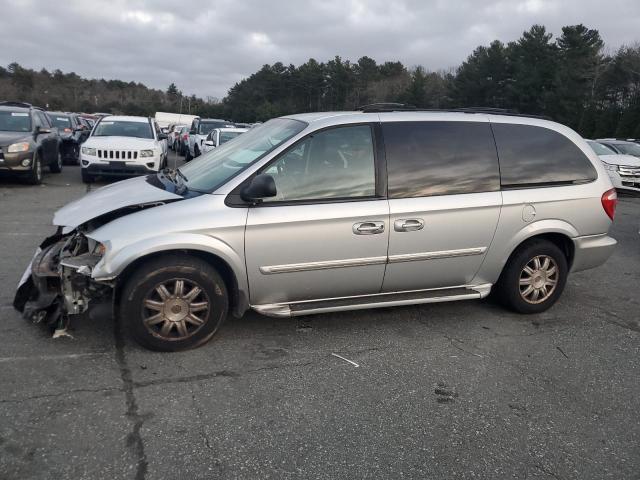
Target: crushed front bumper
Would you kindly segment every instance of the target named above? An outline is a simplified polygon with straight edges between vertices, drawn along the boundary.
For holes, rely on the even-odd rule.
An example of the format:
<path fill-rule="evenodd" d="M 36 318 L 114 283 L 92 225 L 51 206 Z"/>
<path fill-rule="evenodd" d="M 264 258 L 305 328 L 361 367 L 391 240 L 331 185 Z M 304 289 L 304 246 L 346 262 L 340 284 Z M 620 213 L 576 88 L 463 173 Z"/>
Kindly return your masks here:
<path fill-rule="evenodd" d="M 63 237 L 59 233 L 45 240 L 36 253 L 21 279 L 15 296 L 13 305 L 24 317 L 38 322 L 43 321 L 49 324 L 55 324 L 66 317 L 83 313 L 87 310 L 89 303 L 109 296 L 111 292 L 111 285 L 94 281 L 91 277 L 91 272 L 101 257 L 88 252 L 78 253 L 77 242 L 79 234 Z"/>

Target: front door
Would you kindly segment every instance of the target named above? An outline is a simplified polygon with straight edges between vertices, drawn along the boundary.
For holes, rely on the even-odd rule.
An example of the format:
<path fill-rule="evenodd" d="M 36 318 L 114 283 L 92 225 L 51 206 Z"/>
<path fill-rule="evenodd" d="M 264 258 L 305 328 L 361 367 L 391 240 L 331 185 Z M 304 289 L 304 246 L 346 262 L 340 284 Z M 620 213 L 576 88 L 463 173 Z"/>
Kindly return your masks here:
<path fill-rule="evenodd" d="M 276 182 L 277 196 L 249 209 L 246 229 L 245 246 L 251 304 L 256 305 L 379 293 L 385 269 L 389 229 L 389 213 L 387 201 L 376 188 L 376 168 L 372 130 L 368 124 L 337 127 L 311 134 L 298 142 L 260 172 L 272 175 Z"/>
<path fill-rule="evenodd" d="M 386 270 L 383 291 L 388 292 L 460 286 L 469 285 L 481 265 L 491 244 L 496 229 L 502 203 L 499 181 L 498 159 L 490 127 L 487 122 L 456 122 L 424 121 L 383 123 L 382 127 L 386 149 L 390 212 L 389 264 Z"/>

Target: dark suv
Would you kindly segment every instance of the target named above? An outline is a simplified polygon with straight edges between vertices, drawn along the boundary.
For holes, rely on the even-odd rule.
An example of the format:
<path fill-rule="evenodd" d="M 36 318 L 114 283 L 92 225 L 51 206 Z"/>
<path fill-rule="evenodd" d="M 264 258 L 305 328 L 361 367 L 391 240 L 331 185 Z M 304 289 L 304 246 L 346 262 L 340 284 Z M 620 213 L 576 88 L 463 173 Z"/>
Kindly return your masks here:
<path fill-rule="evenodd" d="M 78 115 L 73 113 L 57 112 L 46 112 L 52 125 L 57 128 L 60 136 L 60 152 L 63 161 L 76 165 L 79 165 L 80 146 L 89 136 L 91 129 L 88 123 Z"/>
<path fill-rule="evenodd" d="M 9 172 L 21 175 L 30 183 L 37 184 L 41 182 L 43 174 L 43 166 L 48 166 L 51 173 L 60 173 L 62 169 L 62 163 L 59 151 L 60 140 L 57 130 L 53 128 L 47 116 L 43 110 L 26 103 L 16 102 L 0 102 L 0 172 Z"/>

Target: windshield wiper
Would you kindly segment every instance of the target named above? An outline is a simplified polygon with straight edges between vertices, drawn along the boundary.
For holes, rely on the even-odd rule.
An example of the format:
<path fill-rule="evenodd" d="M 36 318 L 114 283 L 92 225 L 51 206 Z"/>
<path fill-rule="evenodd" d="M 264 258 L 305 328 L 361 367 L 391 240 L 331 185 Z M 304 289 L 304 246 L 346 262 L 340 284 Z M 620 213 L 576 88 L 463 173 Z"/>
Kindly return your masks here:
<path fill-rule="evenodd" d="M 181 172 L 179 168 L 178 168 L 174 171 L 185 181 L 183 182 L 188 182 L 188 178 Z"/>

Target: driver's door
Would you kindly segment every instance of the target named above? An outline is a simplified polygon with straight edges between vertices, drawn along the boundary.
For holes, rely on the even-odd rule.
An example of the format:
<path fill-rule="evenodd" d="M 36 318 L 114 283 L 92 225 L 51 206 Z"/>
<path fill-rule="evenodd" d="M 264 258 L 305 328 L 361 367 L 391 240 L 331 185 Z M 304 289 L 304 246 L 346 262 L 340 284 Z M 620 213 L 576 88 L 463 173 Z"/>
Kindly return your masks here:
<path fill-rule="evenodd" d="M 277 158 L 260 173 L 271 174 L 276 183 L 277 195 L 249 208 L 245 237 L 245 249 L 251 305 L 259 305 L 379 293 L 383 280 L 387 253 L 389 212 L 388 202 L 376 187 L 376 168 L 372 128 L 367 125 L 337 127 L 307 136 Z"/>

